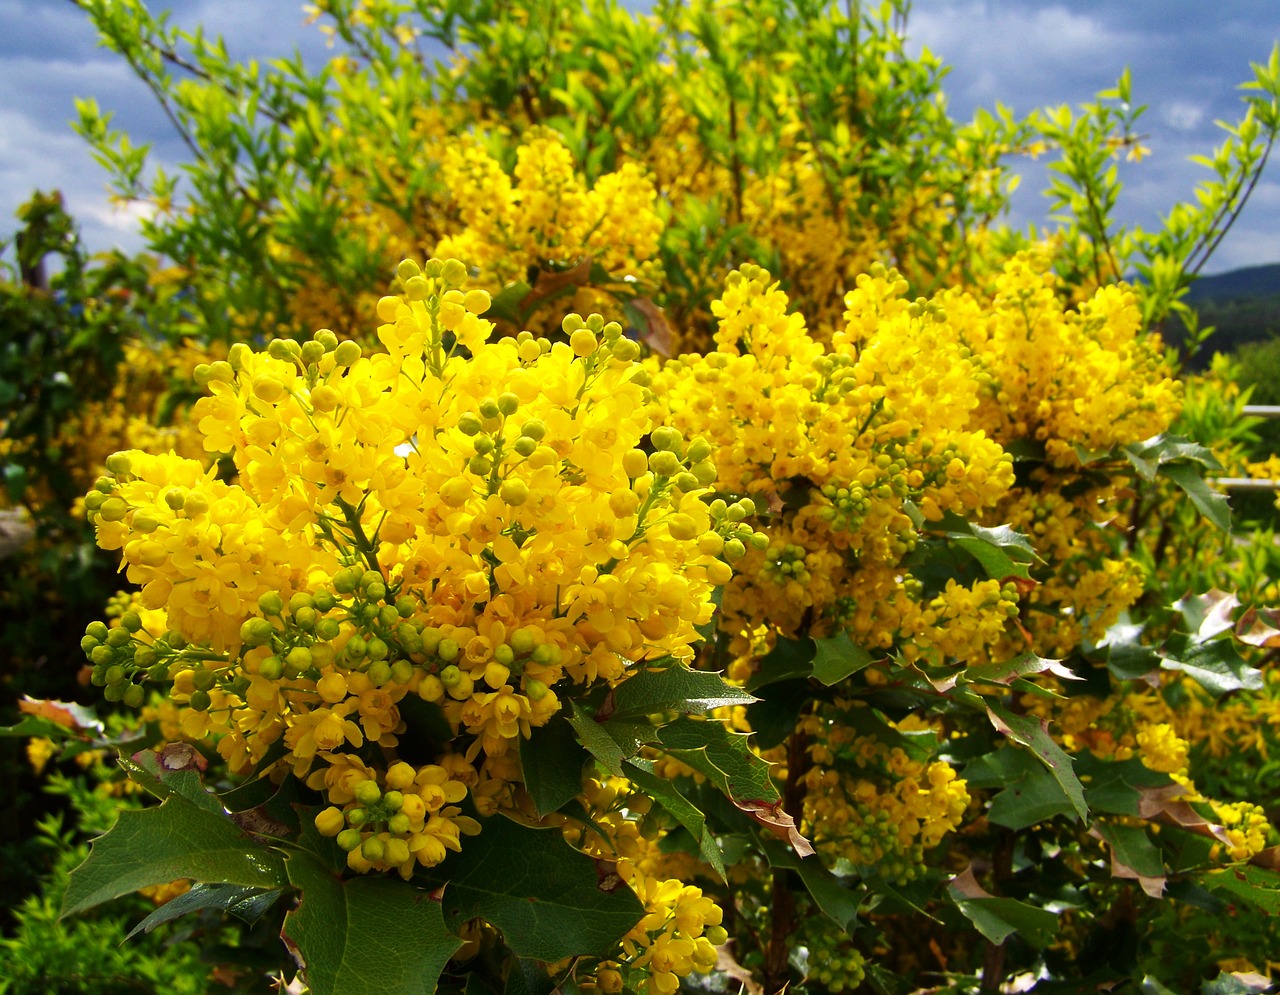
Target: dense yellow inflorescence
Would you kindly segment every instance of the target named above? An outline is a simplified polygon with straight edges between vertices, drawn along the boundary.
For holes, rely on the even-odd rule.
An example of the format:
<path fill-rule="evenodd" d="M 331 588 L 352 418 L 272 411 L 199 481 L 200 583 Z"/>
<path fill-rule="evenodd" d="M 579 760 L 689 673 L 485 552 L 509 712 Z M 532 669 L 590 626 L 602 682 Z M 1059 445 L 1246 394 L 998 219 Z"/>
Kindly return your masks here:
<path fill-rule="evenodd" d="M 515 744 L 561 709 L 563 697 L 598 682 L 616 683 L 647 658 L 690 658 L 697 628 L 711 617 L 711 591 L 730 578 L 731 543 L 756 540 L 745 519 L 752 505 L 704 500 L 716 476 L 711 444 L 660 425 L 637 346 L 598 316 L 565 318 L 566 344 L 522 336 L 491 341 L 487 292 L 470 288 L 461 262 L 432 260 L 423 269 L 406 262 L 398 273 L 407 294 L 379 302 L 381 353 L 370 356 L 324 329 L 303 345 L 279 339 L 262 353 L 237 344 L 225 360 L 196 369 L 211 394 L 195 406 L 206 450 L 230 454 L 238 475 L 231 484 L 196 460 L 132 450 L 115 454 L 86 502 L 103 548 L 119 550 L 145 613 L 162 613 L 162 623 L 129 611 L 115 628 L 91 627 L 84 646 L 109 697 L 131 701 L 145 678 L 170 681 L 185 736 L 212 739 L 232 771 L 246 771 L 283 745 L 276 767 L 304 779 L 328 799 L 317 825 L 343 843 L 356 870 L 433 865 L 477 826 L 455 807 L 468 794 L 481 816 L 514 802 L 521 777 Z M 376 742 L 392 759 L 405 726 L 398 704 L 411 695 L 438 707 L 455 736 L 434 764 L 369 766 L 354 751 Z"/>

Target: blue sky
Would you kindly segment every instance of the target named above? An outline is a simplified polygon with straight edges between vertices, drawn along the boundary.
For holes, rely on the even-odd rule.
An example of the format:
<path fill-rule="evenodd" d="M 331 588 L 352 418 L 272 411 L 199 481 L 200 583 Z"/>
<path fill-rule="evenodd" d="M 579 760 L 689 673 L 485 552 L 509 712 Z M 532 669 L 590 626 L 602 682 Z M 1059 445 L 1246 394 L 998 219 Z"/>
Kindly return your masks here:
<path fill-rule="evenodd" d="M 1188 199 L 1206 170 L 1186 161 L 1189 154 L 1206 154 L 1222 140 L 1215 119 L 1235 120 L 1241 109 L 1237 85 L 1250 77 L 1249 63 L 1265 61 L 1280 34 L 1280 0 L 1069 0 L 915 0 L 909 23 L 911 46 L 927 45 L 953 68 L 945 86 L 953 115 L 962 119 L 999 101 L 1021 114 L 1040 106 L 1083 102 L 1112 84 L 1126 65 L 1132 69 L 1134 100 L 1149 107 L 1142 127 L 1152 154 L 1142 164 L 1123 168 L 1126 187 L 1120 217 L 1150 227 L 1178 200 Z M 154 101 L 119 58 L 99 47 L 86 17 L 68 0 L 0 0 L 0 239 L 13 233 L 15 209 L 36 189 L 62 189 L 90 247 L 141 249 L 134 218 L 108 205 L 104 174 L 70 126 L 76 97 L 94 97 L 137 142 L 153 142 L 157 159 L 171 169 L 181 163 L 183 150 Z M 300 50 L 314 64 L 327 57 L 323 38 L 315 27 L 306 26 L 301 0 L 151 0 L 152 9 L 171 8 L 178 24 L 222 34 L 235 57 L 265 59 Z M 1279 153 L 1238 224 L 1208 267 L 1209 272 L 1280 261 L 1280 157 Z M 1047 208 L 1038 175 L 1029 173 L 1015 201 L 1012 224 L 1043 219 Z"/>

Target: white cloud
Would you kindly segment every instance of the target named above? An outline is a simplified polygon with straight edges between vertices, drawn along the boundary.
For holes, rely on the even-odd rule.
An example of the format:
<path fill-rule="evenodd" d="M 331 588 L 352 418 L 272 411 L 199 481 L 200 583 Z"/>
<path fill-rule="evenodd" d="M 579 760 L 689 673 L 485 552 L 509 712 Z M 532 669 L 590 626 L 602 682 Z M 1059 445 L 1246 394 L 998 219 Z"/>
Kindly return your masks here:
<path fill-rule="evenodd" d="M 1197 130 L 1204 122 L 1207 115 L 1207 108 L 1202 104 L 1181 100 L 1175 100 L 1161 106 L 1160 117 L 1164 124 L 1176 131 L 1188 132 Z"/>

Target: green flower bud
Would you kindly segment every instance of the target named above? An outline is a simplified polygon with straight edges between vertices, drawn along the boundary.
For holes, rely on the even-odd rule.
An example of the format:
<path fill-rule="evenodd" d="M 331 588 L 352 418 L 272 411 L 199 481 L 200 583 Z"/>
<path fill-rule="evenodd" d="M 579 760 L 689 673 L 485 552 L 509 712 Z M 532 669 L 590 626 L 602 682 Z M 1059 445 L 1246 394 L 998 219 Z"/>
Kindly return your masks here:
<path fill-rule="evenodd" d="M 362 357 L 362 350 L 359 344 L 353 341 L 348 340 L 340 343 L 334 351 L 334 359 L 336 364 L 341 367 L 351 367 Z"/>

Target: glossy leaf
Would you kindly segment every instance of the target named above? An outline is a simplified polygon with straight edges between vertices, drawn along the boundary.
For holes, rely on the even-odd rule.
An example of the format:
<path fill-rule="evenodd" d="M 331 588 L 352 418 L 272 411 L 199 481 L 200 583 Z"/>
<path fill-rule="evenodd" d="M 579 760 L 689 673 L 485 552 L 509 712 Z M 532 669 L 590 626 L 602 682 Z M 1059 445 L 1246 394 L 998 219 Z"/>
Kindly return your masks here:
<path fill-rule="evenodd" d="M 290 854 L 287 866 L 290 882 L 301 892 L 298 906 L 287 914 L 281 936 L 302 966 L 305 979 L 314 995 L 379 995 L 386 992 L 433 994 L 441 971 L 462 942 L 446 928 L 440 903 L 426 892 L 399 879 L 375 874 L 342 879 L 304 852 Z"/>

